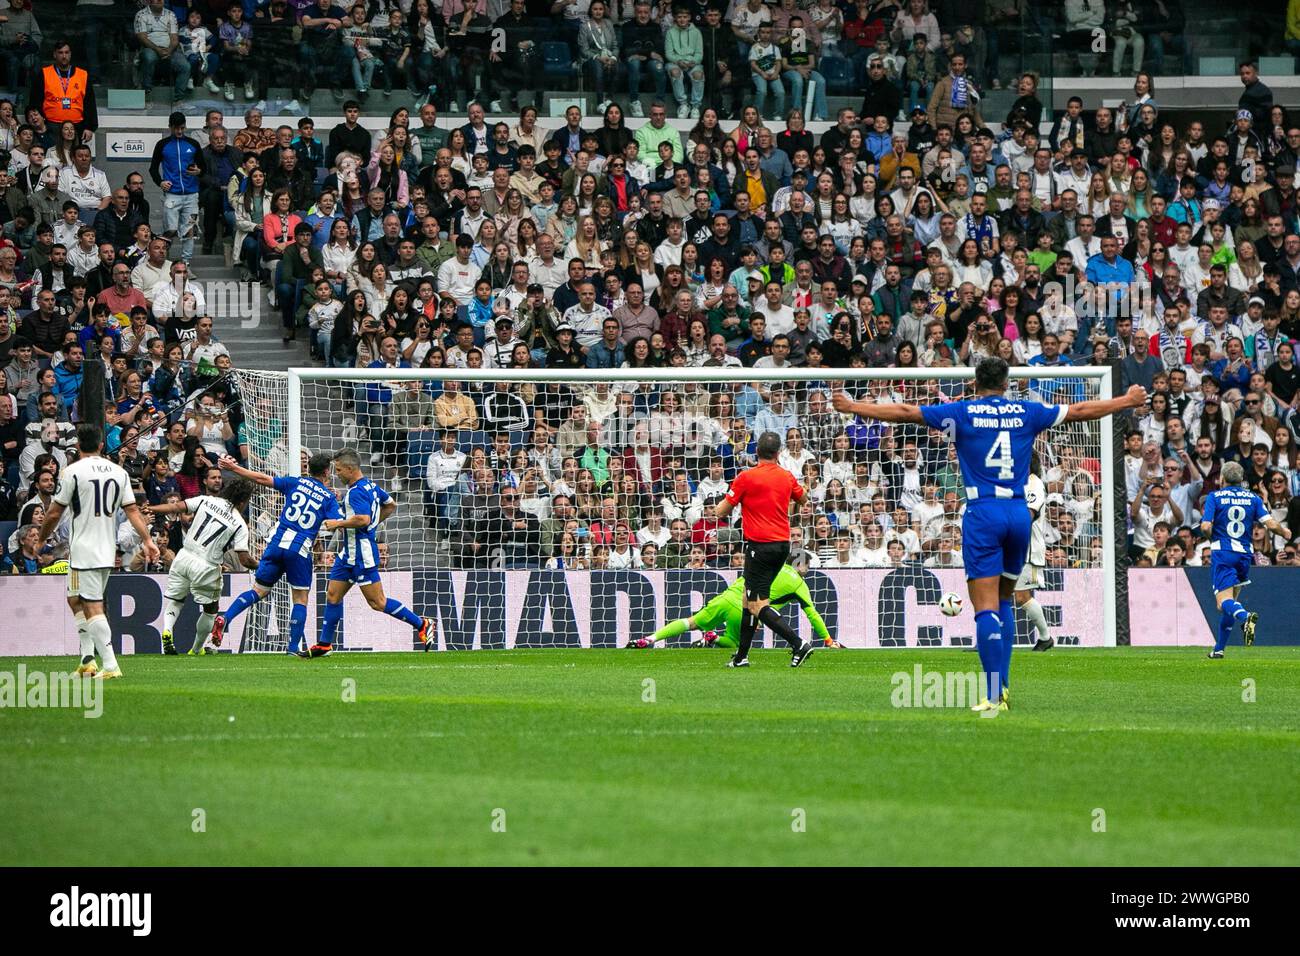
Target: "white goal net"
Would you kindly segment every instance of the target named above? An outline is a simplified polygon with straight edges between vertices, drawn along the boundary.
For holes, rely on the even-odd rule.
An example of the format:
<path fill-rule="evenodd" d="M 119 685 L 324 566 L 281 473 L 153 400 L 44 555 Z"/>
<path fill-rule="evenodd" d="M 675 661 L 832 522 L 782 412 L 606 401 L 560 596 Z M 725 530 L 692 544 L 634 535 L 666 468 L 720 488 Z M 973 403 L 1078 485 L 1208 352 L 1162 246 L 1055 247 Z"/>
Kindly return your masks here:
<path fill-rule="evenodd" d="M 619 646 L 696 611 L 733 581 L 741 566 L 739 524 L 714 519 L 712 509 L 738 471 L 754 462 L 754 442 L 763 431 L 776 431 L 785 443 L 780 460 L 812 493 L 793 516 L 792 559 L 829 631 L 845 647 L 974 646 L 971 610 L 950 619 L 938 611 L 945 592 L 965 593 L 961 551 L 965 484 L 951 443 L 938 430 L 872 423 L 834 412 L 829 397 L 841 387 L 860 399 L 928 404 L 972 394 L 973 369 L 768 369 L 674 368 L 602 370 L 299 369 L 288 373 L 240 372 L 252 467 L 274 474 L 298 474 L 300 453 L 356 449 L 369 476 L 394 496 L 399 507 L 378 533 L 385 591 L 439 622 L 438 647 Z M 1059 645 L 1115 644 L 1113 423 L 1105 420 L 1059 426 L 1040 435 L 1034 451 L 1047 492 L 1039 601 Z M 1013 368 L 1010 394 L 1063 405 L 1110 395 L 1112 371 L 1107 367 Z M 412 649 L 412 636 L 404 625 L 369 610 L 357 594 L 349 595 L 340 649 Z M 243 651 L 283 649 L 287 632 L 287 591 L 243 627 Z M 321 536 L 308 631 L 312 635 L 335 542 Z M 253 506 L 253 535 L 260 546 L 282 503 L 274 492 L 260 495 Z M 794 601 L 783 612 L 807 635 L 812 627 Z M 700 635 L 686 633 L 665 642 L 678 645 Z M 1020 642 L 1033 642 L 1021 620 Z"/>

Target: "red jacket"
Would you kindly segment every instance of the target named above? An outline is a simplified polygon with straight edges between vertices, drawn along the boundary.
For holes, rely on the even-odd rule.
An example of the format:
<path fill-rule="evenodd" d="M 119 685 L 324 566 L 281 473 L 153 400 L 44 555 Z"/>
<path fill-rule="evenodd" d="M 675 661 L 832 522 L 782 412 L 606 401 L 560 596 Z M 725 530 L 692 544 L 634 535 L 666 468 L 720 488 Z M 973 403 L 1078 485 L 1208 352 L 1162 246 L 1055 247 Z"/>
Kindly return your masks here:
<path fill-rule="evenodd" d="M 718 541 L 718 531 L 728 526 L 726 522 L 706 514 L 691 527 L 691 541 L 693 545 L 704 547 L 708 558 L 716 558 L 720 552 Z"/>
<path fill-rule="evenodd" d="M 702 317 L 702 313 L 693 312 L 688 315 L 683 316 L 674 308 L 662 315 L 658 330 L 664 337 L 666 351 L 670 352 L 677 347 L 679 342 L 684 343 L 688 340 L 688 332 L 689 322 L 698 315 Z"/>
<path fill-rule="evenodd" d="M 1150 234 L 1152 240 L 1157 241 L 1165 245 L 1167 249 L 1173 247 L 1176 243 L 1176 228 L 1178 223 L 1166 214 L 1161 222 L 1157 223 L 1153 217 L 1149 218 Z"/>
<path fill-rule="evenodd" d="M 860 48 L 867 50 L 874 48 L 876 39 L 885 34 L 885 24 L 883 20 L 868 14 L 868 19 L 860 19 L 855 12 L 851 18 L 845 18 L 843 32 L 845 39 Z"/>
<path fill-rule="evenodd" d="M 650 491 L 652 486 L 659 486 L 665 475 L 665 468 L 661 449 L 654 447 L 650 448 L 650 467 L 651 479 L 648 485 L 641 472 L 634 449 L 629 446 L 622 452 L 621 457 L 625 472 L 634 476 L 638 481 L 643 491 Z"/>

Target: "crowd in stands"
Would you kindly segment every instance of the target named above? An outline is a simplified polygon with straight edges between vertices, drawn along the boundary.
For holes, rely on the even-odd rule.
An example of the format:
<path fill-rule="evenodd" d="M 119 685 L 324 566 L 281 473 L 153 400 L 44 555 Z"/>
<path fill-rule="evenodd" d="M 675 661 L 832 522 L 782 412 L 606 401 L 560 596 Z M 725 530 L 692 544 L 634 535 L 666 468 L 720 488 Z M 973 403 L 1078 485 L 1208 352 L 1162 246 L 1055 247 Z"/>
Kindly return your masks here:
<path fill-rule="evenodd" d="M 361 386 L 337 409 L 366 444 L 376 476 L 408 498 L 453 566 L 670 567 L 732 565 L 738 537 L 710 511 L 765 430 L 784 438 L 782 461 L 815 492 L 796 516 L 799 561 L 824 566 L 959 565 L 964 485 L 941 436 L 868 426 L 829 410 L 838 368 L 949 368 L 998 354 L 1017 366 L 1111 365 L 1121 383 L 1150 389 L 1150 407 L 1124 424 L 1133 564 L 1203 564 L 1198 511 L 1225 461 L 1238 460 L 1279 520 L 1300 531 L 1300 376 L 1292 344 L 1300 334 L 1300 228 L 1295 191 L 1300 132 L 1249 61 L 1240 64 L 1241 102 L 1225 124 L 1162 119 L 1156 76 L 1140 71 L 1123 109 L 1072 101 L 1056 116 L 1037 97 L 1033 73 L 1013 78 L 1018 97 L 996 133 L 980 114 L 980 87 L 1001 84 L 993 27 L 978 50 L 960 13 L 975 4 L 861 3 L 854 9 L 747 1 L 733 9 L 632 5 L 621 36 L 646 17 L 696 35 L 724 13 L 778 59 L 754 59 L 752 90 L 731 123 L 718 73 L 669 57 L 649 105 L 647 121 L 630 128 L 613 93 L 595 118 L 572 106 L 557 129 L 544 127 L 531 105 L 506 115 L 495 89 L 468 105 L 468 122 L 439 123 L 437 95 L 393 110 L 387 127 L 371 133 L 355 99 L 342 102 L 343 123 L 318 131 L 309 117 L 272 129 L 252 106 L 237 131 L 215 109 L 193 133 L 176 113 L 148 171 L 166 195 L 164 236 L 151 236 L 137 172 L 117 191 L 96 180 L 73 123 L 36 135 L 31 110 L 10 154 L 0 291 L 9 290 L 6 385 L 15 507 L 29 508 L 60 463 L 61 423 L 74 408 L 81 364 L 102 360 L 109 369 L 111 449 L 138 468 L 146 493 L 188 493 L 221 475 L 209 465 L 222 449 L 248 454 L 241 406 L 188 261 L 226 241 L 250 280 L 262 280 L 288 340 L 304 334 L 317 360 L 334 368 L 827 368 L 824 381 L 699 387 L 613 382 L 588 388 L 445 381 Z M 865 101 L 815 136 L 796 107 L 768 126 L 765 107 L 783 103 L 791 22 L 800 10 L 820 29 L 841 13 L 840 42 L 862 39 Z M 1079 430 L 1041 444 L 1053 567 L 1096 566 L 1102 545 L 1097 434 Z M 555 4 L 561 32 L 615 76 L 601 1 Z M 345 11 L 315 0 L 301 12 L 303 33 L 352 31 L 352 56 L 373 48 L 377 72 L 393 48 L 361 40 L 375 10 Z M 890 59 L 924 43 L 940 72 L 918 88 L 876 78 Z M 1077 401 L 1083 387 L 1069 377 L 1026 381 L 1045 400 Z M 914 402 L 946 395 L 937 384 L 891 383 L 868 390 Z M 303 71 L 341 93 L 338 60 L 305 52 Z M 1261 535 L 1257 562 L 1294 564 L 1295 547 Z M 487 16 L 478 6 L 451 5 L 467 33 Z M 510 75 L 488 54 L 480 85 Z M 690 126 L 684 133 L 668 122 L 672 101 Z M 536 18 L 518 0 L 503 17 Z M 406 16 L 431 16 L 422 0 Z"/>
<path fill-rule="evenodd" d="M 580 88 L 594 93 L 600 112 L 612 99 L 625 97 L 634 116 L 642 115 L 641 93 L 673 101 L 680 117 L 697 118 L 705 101 L 738 117 L 745 98 L 754 96 L 761 113 L 770 94 L 776 115 L 814 89 L 814 116 L 825 113 L 827 79 L 836 92 L 887 96 L 908 106 L 929 97 L 949 76 L 953 57 L 965 58 L 973 96 L 1013 85 L 1026 55 L 1057 49 L 1071 59 L 1070 70 L 1126 76 L 1145 68 L 1157 74 L 1192 72 L 1193 46 L 1183 0 L 809 0 L 524 0 L 96 0 L 76 0 L 73 26 L 81 36 L 86 65 L 96 82 L 107 78 L 101 47 L 112 44 L 129 62 L 133 82 L 151 96 L 162 86 L 164 103 L 206 94 L 229 101 L 266 101 L 270 87 L 288 88 L 296 103 L 307 104 L 318 89 L 341 100 L 351 91 L 362 103 L 375 92 L 431 99 L 446 110 L 476 99 L 496 114 L 538 87 Z M 36 70 L 44 35 L 30 0 L 6 0 L 0 23 L 0 71 L 15 89 Z M 1285 26 L 1249 22 L 1267 14 L 1248 12 L 1241 23 L 1251 48 L 1293 53 L 1300 49 L 1300 0 L 1289 0 Z"/>
<path fill-rule="evenodd" d="M 152 505 L 220 490 L 225 479 L 215 463 L 226 453 L 247 461 L 250 451 L 245 412 L 232 371 L 232 356 L 214 330 L 223 317 L 211 314 L 203 287 L 189 273 L 198 221 L 199 178 L 206 168 L 199 144 L 184 135 L 184 114 L 171 117 L 172 134 L 160 140 L 148 172 L 130 170 L 116 186 L 93 162 L 87 141 L 95 129 L 94 89 L 78 80 L 67 43 L 59 40 L 45 85 L 76 92 L 79 98 L 35 95 L 22 123 L 0 153 L 0 369 L 0 455 L 0 521 L 17 523 L 0 544 L 0 568 L 7 574 L 66 570 L 68 539 L 65 521 L 38 554 L 35 534 L 56 491 L 61 470 L 78 455 L 74 424 L 102 410 L 107 453 L 128 471 L 138 500 Z M 120 525 L 118 561 L 124 570 L 165 571 L 179 546 L 186 519 L 158 517 L 153 529 L 162 560 L 147 564 L 138 537 L 127 521 Z M 164 192 L 163 232 L 153 233 L 150 205 L 143 191 L 147 174 Z M 103 396 L 88 400 L 87 372 L 103 384 Z M 0 116 L 14 117 L 14 103 L 2 100 Z"/>

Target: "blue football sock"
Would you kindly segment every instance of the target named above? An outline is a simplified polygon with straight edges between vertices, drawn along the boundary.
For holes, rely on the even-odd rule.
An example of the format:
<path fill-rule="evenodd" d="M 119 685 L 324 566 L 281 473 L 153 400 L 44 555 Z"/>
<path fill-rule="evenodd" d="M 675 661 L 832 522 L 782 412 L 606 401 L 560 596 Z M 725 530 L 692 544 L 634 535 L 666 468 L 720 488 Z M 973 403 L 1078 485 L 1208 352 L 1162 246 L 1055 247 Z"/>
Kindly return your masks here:
<path fill-rule="evenodd" d="M 227 624 L 245 610 L 259 600 L 259 596 L 256 591 L 249 589 L 237 596 L 231 603 L 223 615 Z"/>
<path fill-rule="evenodd" d="M 1248 613 L 1242 604 L 1236 600 L 1231 598 L 1223 602 L 1221 609 L 1224 614 L 1230 616 L 1235 622 L 1244 623 L 1248 617 Z"/>
<path fill-rule="evenodd" d="M 327 602 L 324 607 L 322 631 L 318 642 L 323 645 L 333 645 L 338 627 L 343 617 L 343 608 L 341 603 L 331 603 Z"/>
<path fill-rule="evenodd" d="M 999 609 L 999 614 L 1002 625 L 1002 638 L 1000 675 L 1001 687 L 1009 687 L 1009 671 L 1016 635 L 1016 620 L 1013 606 L 1011 600 L 1002 600 Z"/>
<path fill-rule="evenodd" d="M 420 628 L 423 623 L 422 619 L 399 601 L 388 597 L 384 610 L 386 614 L 407 623 L 414 629 Z"/>
<path fill-rule="evenodd" d="M 288 650 L 295 653 L 300 649 L 304 638 L 307 609 L 305 605 L 295 603 L 292 608 L 290 618 L 290 640 Z"/>
<path fill-rule="evenodd" d="M 1233 617 L 1225 608 L 1221 616 L 1218 628 L 1218 638 L 1215 644 L 1215 651 L 1223 651 L 1228 641 L 1233 629 L 1235 622 Z"/>
<path fill-rule="evenodd" d="M 1000 678 L 1002 662 L 1001 637 L 1001 622 L 997 613 L 988 610 L 976 613 L 976 636 L 977 650 L 987 685 L 987 695 L 989 700 L 997 700 L 1000 695 Z"/>

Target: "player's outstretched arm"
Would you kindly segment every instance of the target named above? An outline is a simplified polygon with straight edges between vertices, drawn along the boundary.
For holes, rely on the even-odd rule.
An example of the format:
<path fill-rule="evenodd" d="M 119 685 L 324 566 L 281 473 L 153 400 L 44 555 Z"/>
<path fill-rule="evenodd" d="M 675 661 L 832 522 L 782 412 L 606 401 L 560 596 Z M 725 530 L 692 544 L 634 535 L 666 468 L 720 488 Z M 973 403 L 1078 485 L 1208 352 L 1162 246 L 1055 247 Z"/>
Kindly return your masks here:
<path fill-rule="evenodd" d="M 235 553 L 236 558 L 241 566 L 250 571 L 255 571 L 258 566 L 258 562 L 248 551 L 239 551 Z"/>
<path fill-rule="evenodd" d="M 856 414 L 861 417 L 891 423 L 924 425 L 925 421 L 918 406 L 898 403 L 874 403 L 854 401 L 841 391 L 835 393 L 832 400 L 834 409 L 842 413 Z"/>
<path fill-rule="evenodd" d="M 155 515 L 161 515 L 182 514 L 187 512 L 188 507 L 185 501 L 180 502 L 162 503 L 154 505 L 147 505 L 145 509 L 147 513 Z"/>
<path fill-rule="evenodd" d="M 833 639 L 820 613 L 813 604 L 809 602 L 805 604 L 801 603 L 802 611 L 809 621 L 815 635 L 825 644 L 833 644 Z"/>
<path fill-rule="evenodd" d="M 1096 420 L 1132 408 L 1138 408 L 1144 406 L 1147 400 L 1147 392 L 1141 385 L 1134 385 L 1128 389 L 1125 395 L 1116 398 L 1085 401 L 1070 405 L 1065 418 L 1065 422 Z"/>
<path fill-rule="evenodd" d="M 141 550 L 148 562 L 153 562 L 159 560 L 159 549 L 153 541 L 151 530 L 140 509 L 134 502 L 123 507 L 123 511 L 132 527 L 140 538 L 142 543 Z"/>
<path fill-rule="evenodd" d="M 230 471 L 240 478 L 244 478 L 260 485 L 269 487 L 273 486 L 274 480 L 272 476 L 244 468 L 232 457 L 226 455 L 219 458 L 218 465 L 223 471 Z"/>
<path fill-rule="evenodd" d="M 1292 532 L 1276 519 L 1271 517 L 1261 520 L 1265 527 L 1287 540 L 1292 540 Z"/>

